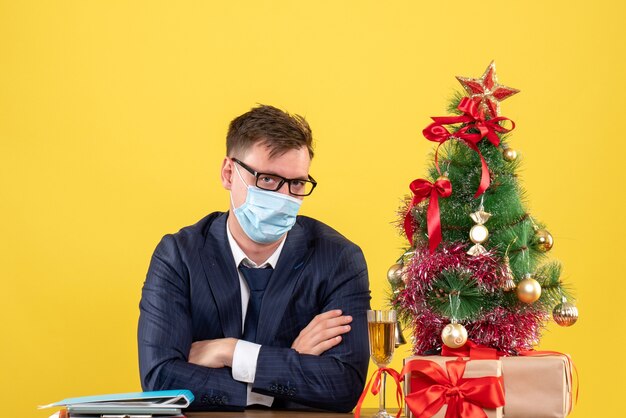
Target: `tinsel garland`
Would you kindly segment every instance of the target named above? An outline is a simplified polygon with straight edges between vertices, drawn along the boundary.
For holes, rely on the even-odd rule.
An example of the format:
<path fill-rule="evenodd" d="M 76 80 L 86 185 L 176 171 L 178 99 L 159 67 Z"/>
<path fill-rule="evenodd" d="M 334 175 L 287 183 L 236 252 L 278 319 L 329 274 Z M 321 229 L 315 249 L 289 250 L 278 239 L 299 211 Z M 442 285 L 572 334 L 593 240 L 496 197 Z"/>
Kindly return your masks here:
<path fill-rule="evenodd" d="M 463 243 L 457 243 L 443 247 L 437 252 L 430 254 L 427 248 L 418 248 L 406 269 L 408 273 L 410 280 L 405 289 L 406 291 L 421 295 L 432 290 L 432 284 L 441 270 L 455 268 L 468 270 L 479 285 L 487 291 L 492 292 L 502 287 L 504 277 L 502 273 L 502 265 L 493 252 L 488 252 L 483 255 L 471 256 L 466 253 L 469 244 Z"/>
<path fill-rule="evenodd" d="M 427 248 L 417 248 L 411 259 L 406 261 L 406 273 L 407 279 L 405 287 L 396 291 L 393 304 L 400 313 L 400 317 L 407 321 L 414 331 L 414 354 L 424 354 L 442 346 L 440 332 L 450 322 L 450 318 L 439 315 L 427 302 L 427 295 L 433 291 L 433 283 L 442 271 L 452 269 L 464 269 L 470 272 L 478 287 L 495 295 L 502 290 L 505 279 L 502 260 L 491 251 L 479 256 L 470 256 L 466 254 L 468 243 L 452 243 L 444 246 L 431 255 Z M 510 308 L 499 306 L 479 313 L 478 317 L 464 323 L 472 341 L 495 348 L 501 351 L 513 354 L 518 350 L 527 350 L 538 342 L 543 324 L 548 315 L 540 309 L 532 306 L 516 304 Z"/>
<path fill-rule="evenodd" d="M 511 355 L 516 355 L 518 351 L 529 350 L 538 344 L 543 326 L 549 315 L 539 308 L 517 305 L 509 309 L 499 306 L 484 314 L 481 319 L 472 322 L 466 325 L 467 330 L 471 340 L 479 344 L 492 347 Z"/>

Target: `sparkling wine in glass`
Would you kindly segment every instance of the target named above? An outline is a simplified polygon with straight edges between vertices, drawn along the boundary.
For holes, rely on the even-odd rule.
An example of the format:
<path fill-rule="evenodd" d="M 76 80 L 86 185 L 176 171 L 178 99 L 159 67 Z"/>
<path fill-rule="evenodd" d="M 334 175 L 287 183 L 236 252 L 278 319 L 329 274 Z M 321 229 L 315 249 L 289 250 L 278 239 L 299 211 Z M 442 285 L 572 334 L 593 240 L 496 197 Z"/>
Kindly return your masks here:
<path fill-rule="evenodd" d="M 373 361 L 379 368 L 386 367 L 391 361 L 395 347 L 396 310 L 368 310 L 367 313 L 370 348 L 370 354 Z M 379 410 L 374 416 L 374 418 L 392 418 L 385 409 L 385 394 L 386 376 L 383 372 L 381 390 L 379 396 Z"/>

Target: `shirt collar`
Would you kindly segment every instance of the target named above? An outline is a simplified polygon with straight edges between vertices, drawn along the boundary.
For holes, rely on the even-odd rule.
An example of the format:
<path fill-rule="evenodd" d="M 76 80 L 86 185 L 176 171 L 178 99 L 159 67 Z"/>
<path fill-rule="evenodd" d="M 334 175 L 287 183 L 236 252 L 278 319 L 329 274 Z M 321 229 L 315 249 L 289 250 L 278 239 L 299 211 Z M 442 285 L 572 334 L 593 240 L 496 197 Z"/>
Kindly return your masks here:
<path fill-rule="evenodd" d="M 233 237 L 227 221 L 226 225 L 228 242 L 237 268 L 243 262 L 244 266 L 257 268 L 270 266 L 271 268 L 275 268 L 284 245 L 286 238 L 283 238 L 279 246 L 266 261 L 258 265 L 251 260 L 244 252 L 237 243 Z"/>

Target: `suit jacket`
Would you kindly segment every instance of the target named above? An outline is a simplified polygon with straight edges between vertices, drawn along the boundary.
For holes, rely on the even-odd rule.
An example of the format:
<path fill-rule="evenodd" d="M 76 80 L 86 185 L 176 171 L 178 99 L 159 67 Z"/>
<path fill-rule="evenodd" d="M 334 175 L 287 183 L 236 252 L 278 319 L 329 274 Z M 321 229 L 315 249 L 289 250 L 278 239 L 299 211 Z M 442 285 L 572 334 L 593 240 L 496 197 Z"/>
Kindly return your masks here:
<path fill-rule="evenodd" d="M 311 218 L 300 216 L 289 233 L 263 298 L 257 332 L 257 343 L 262 345 L 259 354 L 253 391 L 274 397 L 273 408 L 305 409 L 312 408 L 348 412 L 354 407 L 364 386 L 369 359 L 366 311 L 369 307 L 370 296 L 366 264 L 361 250 L 333 229 Z M 243 410 L 247 400 L 247 384 L 233 379 L 230 368 L 212 369 L 188 363 L 188 356 L 192 342 L 227 337 L 242 338 L 242 313 L 238 274 L 226 234 L 227 213 L 214 212 L 195 224 L 163 238 L 155 249 L 142 291 L 138 332 L 139 364 L 143 390 L 190 389 L 196 398 L 190 409 L 211 410 Z M 352 316 L 351 331 L 344 335 L 341 343 L 319 356 L 300 354 L 290 347 L 302 329 L 317 315 L 332 309 L 339 309 Z"/>

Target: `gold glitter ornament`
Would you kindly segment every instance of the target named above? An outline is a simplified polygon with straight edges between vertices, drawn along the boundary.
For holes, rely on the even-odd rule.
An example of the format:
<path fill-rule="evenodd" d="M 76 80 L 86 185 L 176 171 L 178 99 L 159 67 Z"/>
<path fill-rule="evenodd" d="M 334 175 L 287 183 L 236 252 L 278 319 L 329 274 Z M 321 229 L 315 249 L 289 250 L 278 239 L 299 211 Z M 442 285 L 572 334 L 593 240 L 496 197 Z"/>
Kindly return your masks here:
<path fill-rule="evenodd" d="M 509 162 L 515 161 L 517 158 L 517 151 L 512 148 L 505 148 L 502 153 L 505 160 Z"/>
<path fill-rule="evenodd" d="M 535 230 L 534 240 L 533 242 L 535 247 L 539 250 L 543 252 L 547 252 L 551 250 L 554 244 L 553 236 L 546 230 L 542 229 Z"/>
<path fill-rule="evenodd" d="M 508 256 L 504 256 L 505 272 L 505 282 L 503 286 L 503 290 L 506 292 L 509 292 L 517 288 L 514 279 L 514 275 L 510 266 L 510 261 Z"/>
<path fill-rule="evenodd" d="M 531 304 L 538 300 L 541 295 L 541 287 L 538 281 L 533 278 L 531 274 L 526 274 L 524 278 L 518 283 L 517 288 L 517 296 L 520 301 L 524 303 Z"/>
<path fill-rule="evenodd" d="M 403 283 L 403 277 L 402 279 L 403 271 L 403 264 L 399 263 L 395 263 L 389 268 L 387 272 L 387 277 L 389 282 L 393 287 L 397 287 Z"/>
<path fill-rule="evenodd" d="M 578 319 L 578 310 L 576 306 L 568 302 L 567 302 L 566 298 L 563 298 L 562 302 L 555 306 L 552 313 L 554 321 L 559 325 L 564 327 L 568 327 L 576 323 Z"/>
<path fill-rule="evenodd" d="M 486 249 L 481 244 L 486 241 L 489 235 L 489 231 L 483 224 L 488 221 L 492 214 L 484 211 L 481 207 L 478 211 L 469 215 L 476 224 L 470 230 L 469 234 L 470 240 L 475 244 L 467 252 L 467 254 L 474 256 L 486 253 Z"/>
<path fill-rule="evenodd" d="M 463 346 L 467 342 L 468 336 L 467 331 L 464 326 L 458 323 L 452 323 L 445 326 L 441 334 L 442 341 L 447 347 L 452 348 L 458 348 Z"/>

